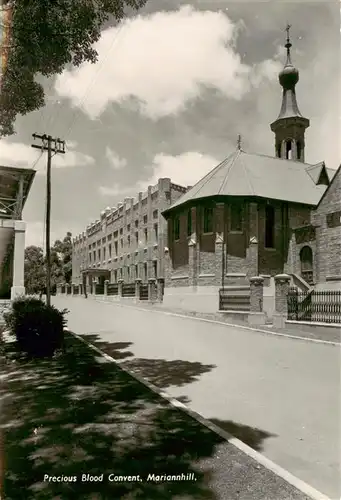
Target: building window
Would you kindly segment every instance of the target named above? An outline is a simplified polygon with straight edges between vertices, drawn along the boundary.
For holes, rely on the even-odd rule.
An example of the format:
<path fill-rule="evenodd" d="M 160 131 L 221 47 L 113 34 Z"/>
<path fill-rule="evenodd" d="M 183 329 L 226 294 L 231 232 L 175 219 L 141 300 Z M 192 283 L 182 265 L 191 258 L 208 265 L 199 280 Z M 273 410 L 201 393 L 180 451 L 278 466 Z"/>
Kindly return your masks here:
<path fill-rule="evenodd" d="M 128 247 L 130 247 L 131 241 L 130 235 L 128 235 L 127 238 Z"/>
<path fill-rule="evenodd" d="M 93 251 L 93 259 L 95 263 L 96 260 L 96 251 Z"/>
<path fill-rule="evenodd" d="M 148 218 L 146 214 L 143 218 L 143 223 L 146 224 L 148 220 Z"/>
<path fill-rule="evenodd" d="M 144 263 L 144 278 L 146 282 L 148 278 L 148 276 L 147 263 Z"/>
<path fill-rule="evenodd" d="M 139 221 L 137 220 L 135 220 L 135 226 L 137 229 L 139 225 Z"/>
<path fill-rule="evenodd" d="M 119 232 L 121 236 L 123 233 L 123 228 L 122 229 L 121 227 Z"/>
<path fill-rule="evenodd" d="M 103 248 L 103 260 L 107 259 L 106 258 L 106 248 Z"/>
<path fill-rule="evenodd" d="M 112 246 L 113 245 L 109 244 L 108 249 L 109 254 L 109 258 L 111 258 L 112 254 Z"/>
<path fill-rule="evenodd" d="M 190 236 L 192 235 L 192 210 L 190 209 L 188 210 L 187 219 L 187 235 Z"/>
<path fill-rule="evenodd" d="M 117 274 L 118 274 L 116 269 L 115 271 L 114 269 L 114 283 L 117 283 Z"/>
<path fill-rule="evenodd" d="M 118 231 L 115 231 L 113 234 L 114 238 L 117 238 L 118 236 Z"/>
<path fill-rule="evenodd" d="M 101 251 L 102 250 L 98 249 L 98 260 L 102 259 L 101 258 Z"/>
<path fill-rule="evenodd" d="M 131 227 L 129 223 L 127 226 L 127 231 L 130 232 L 130 229 Z"/>
<path fill-rule="evenodd" d="M 157 261 L 155 261 L 157 260 L 153 261 L 153 272 L 154 278 L 157 278 Z"/>
<path fill-rule="evenodd" d="M 138 266 L 139 265 L 135 264 L 135 277 L 137 280 L 139 276 L 138 275 Z"/>
<path fill-rule="evenodd" d="M 212 233 L 213 231 L 213 208 L 207 207 L 205 207 L 204 210 L 203 232 L 206 233 Z"/>
<path fill-rule="evenodd" d="M 336 212 L 332 213 L 326 215 L 326 220 L 327 226 L 328 228 L 332 228 L 339 227 L 341 224 L 341 211 Z"/>
<path fill-rule="evenodd" d="M 275 248 L 275 214 L 275 210 L 273 206 L 269 205 L 267 205 L 265 209 L 265 248 Z"/>
<path fill-rule="evenodd" d="M 89 253 L 89 261 L 91 264 L 91 260 L 92 256 L 91 253 Z"/>
<path fill-rule="evenodd" d="M 241 204 L 231 204 L 230 215 L 230 231 L 235 232 L 242 232 L 243 213 L 242 206 Z"/>
<path fill-rule="evenodd" d="M 180 220 L 179 216 L 175 216 L 173 222 L 173 228 L 174 236 L 174 240 L 179 240 L 180 238 Z"/>
<path fill-rule="evenodd" d="M 149 242 L 148 241 L 148 232 L 147 228 L 144 229 L 144 233 L 145 243 Z"/>
<path fill-rule="evenodd" d="M 127 267 L 127 278 L 128 284 L 130 281 L 130 269 L 128 265 Z"/>
<path fill-rule="evenodd" d="M 139 237 L 139 233 L 137 232 L 135 232 L 135 237 L 136 245 L 138 245 Z"/>
<path fill-rule="evenodd" d="M 155 240 L 157 243 L 158 237 L 158 224 L 154 224 L 154 234 Z"/>
<path fill-rule="evenodd" d="M 158 217 L 158 210 L 154 210 L 153 213 L 153 217 L 154 219 Z"/>
<path fill-rule="evenodd" d="M 116 240 L 114 243 L 115 252 L 115 256 L 117 256 L 118 252 L 118 243 Z"/>

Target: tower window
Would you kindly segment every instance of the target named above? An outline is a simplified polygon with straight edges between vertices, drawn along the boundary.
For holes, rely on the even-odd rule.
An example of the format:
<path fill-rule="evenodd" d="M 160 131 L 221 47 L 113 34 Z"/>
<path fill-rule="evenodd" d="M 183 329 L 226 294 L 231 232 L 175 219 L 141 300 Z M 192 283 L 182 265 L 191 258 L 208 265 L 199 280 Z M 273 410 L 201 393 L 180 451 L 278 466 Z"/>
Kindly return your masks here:
<path fill-rule="evenodd" d="M 301 158 L 302 153 L 302 149 L 301 142 L 299 141 L 297 141 L 297 159 L 300 160 Z"/>
<path fill-rule="evenodd" d="M 293 141 L 290 140 L 286 141 L 286 159 L 292 159 L 292 142 Z"/>
<path fill-rule="evenodd" d="M 213 232 L 213 208 L 206 207 L 204 210 L 204 225 L 203 232 L 205 233 L 209 233 Z"/>
<path fill-rule="evenodd" d="M 265 248 L 275 248 L 275 214 L 275 210 L 273 206 L 269 205 L 267 205 L 265 209 Z"/>

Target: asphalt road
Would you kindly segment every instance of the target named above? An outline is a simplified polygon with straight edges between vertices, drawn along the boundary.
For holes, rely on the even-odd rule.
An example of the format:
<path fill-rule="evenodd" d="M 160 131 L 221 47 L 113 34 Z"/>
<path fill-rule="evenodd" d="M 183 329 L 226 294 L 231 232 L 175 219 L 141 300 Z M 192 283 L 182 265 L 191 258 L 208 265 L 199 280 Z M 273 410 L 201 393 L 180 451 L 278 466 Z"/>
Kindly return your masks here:
<path fill-rule="evenodd" d="M 121 359 L 130 367 L 173 396 L 185 402 L 188 406 L 227 430 L 235 430 L 236 437 L 259 444 L 264 455 L 299 478 L 333 499 L 339 499 L 341 495 L 340 480 L 340 410 L 341 406 L 340 377 L 340 347 L 265 334 L 254 331 L 175 316 L 81 298 L 54 297 L 53 303 L 60 308 L 67 307 L 70 311 L 68 318 L 68 327 L 77 334 L 87 334 L 89 339 L 115 358 Z"/>

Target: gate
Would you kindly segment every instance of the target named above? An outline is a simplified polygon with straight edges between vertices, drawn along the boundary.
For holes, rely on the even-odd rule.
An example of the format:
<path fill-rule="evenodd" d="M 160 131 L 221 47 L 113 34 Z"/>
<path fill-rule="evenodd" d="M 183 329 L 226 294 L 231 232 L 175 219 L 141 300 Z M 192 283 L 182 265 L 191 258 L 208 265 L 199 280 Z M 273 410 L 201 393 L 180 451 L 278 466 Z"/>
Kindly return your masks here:
<path fill-rule="evenodd" d="M 126 298 L 130 298 L 135 297 L 135 284 L 129 283 L 131 284 L 123 284 L 122 287 L 122 297 Z"/>
<path fill-rule="evenodd" d="M 117 296 L 118 294 L 118 284 L 116 283 L 108 283 L 107 288 L 107 295 L 113 296 Z"/>
<path fill-rule="evenodd" d="M 141 284 L 140 287 L 140 293 L 139 300 L 148 300 L 148 284 Z"/>

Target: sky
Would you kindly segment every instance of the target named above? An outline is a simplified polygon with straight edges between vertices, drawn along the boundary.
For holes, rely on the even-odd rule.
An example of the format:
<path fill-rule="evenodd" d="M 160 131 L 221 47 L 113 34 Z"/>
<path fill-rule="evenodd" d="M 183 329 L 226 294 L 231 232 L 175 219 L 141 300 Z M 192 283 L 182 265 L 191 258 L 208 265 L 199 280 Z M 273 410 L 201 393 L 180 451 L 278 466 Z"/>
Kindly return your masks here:
<path fill-rule="evenodd" d="M 242 138 L 242 148 L 247 152 L 274 155 L 274 137 L 268 125 L 278 117 L 281 101 L 281 88 L 278 82 L 278 74 L 285 61 L 285 26 L 291 23 L 292 60 L 301 73 L 296 90 L 300 112 L 311 121 L 306 134 L 306 162 L 314 164 L 324 160 L 327 167 L 336 169 L 340 163 L 340 3 L 331 1 L 310 2 L 304 1 L 231 2 L 216 0 L 203 1 L 150 0 L 144 9 L 129 17 L 118 26 L 107 25 L 97 46 L 99 61 L 93 65 L 87 64 L 44 81 L 47 98 L 45 108 L 16 119 L 16 135 L 0 140 L 0 164 L 37 169 L 37 173 L 24 210 L 24 218 L 27 223 L 26 245 L 44 245 L 44 225 L 46 190 L 46 155 L 31 147 L 33 133 L 48 134 L 66 140 L 66 154 L 53 156 L 51 232 L 52 241 L 63 237 L 68 230 L 75 236 L 84 231 L 87 225 L 99 218 L 102 209 L 115 206 L 127 196 L 134 196 L 157 182 L 158 177 L 170 177 L 174 183 L 186 186 L 194 184 L 236 148 L 238 133 Z"/>

